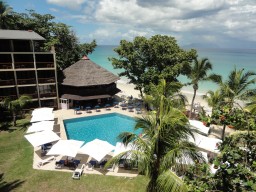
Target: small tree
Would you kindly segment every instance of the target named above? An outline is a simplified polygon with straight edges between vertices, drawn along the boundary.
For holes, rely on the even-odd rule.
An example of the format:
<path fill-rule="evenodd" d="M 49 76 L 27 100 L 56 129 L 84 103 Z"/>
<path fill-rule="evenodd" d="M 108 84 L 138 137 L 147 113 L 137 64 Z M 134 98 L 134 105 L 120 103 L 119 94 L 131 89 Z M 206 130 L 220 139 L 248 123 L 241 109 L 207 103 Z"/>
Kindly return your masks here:
<path fill-rule="evenodd" d="M 31 97 L 24 95 L 21 96 L 17 99 L 16 100 L 12 100 L 8 97 L 3 100 L 3 106 L 7 108 L 7 110 L 9 110 L 13 117 L 13 125 L 16 126 L 16 117 L 26 105 L 27 104 L 31 101 Z"/>

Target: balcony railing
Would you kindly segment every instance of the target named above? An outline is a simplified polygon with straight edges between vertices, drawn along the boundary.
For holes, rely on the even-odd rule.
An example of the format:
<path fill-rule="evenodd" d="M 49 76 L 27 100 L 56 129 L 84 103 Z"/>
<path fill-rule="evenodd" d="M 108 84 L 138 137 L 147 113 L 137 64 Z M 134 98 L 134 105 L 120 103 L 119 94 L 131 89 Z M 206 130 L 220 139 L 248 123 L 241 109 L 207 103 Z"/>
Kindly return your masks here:
<path fill-rule="evenodd" d="M 15 69 L 19 69 L 30 68 L 34 68 L 34 62 L 15 62 L 14 67 L 15 65 Z"/>
<path fill-rule="evenodd" d="M 18 85 L 31 84 L 36 84 L 36 82 L 35 78 L 31 78 L 27 79 L 17 79 L 17 83 Z"/>
<path fill-rule="evenodd" d="M 36 93 L 23 93 L 25 94 L 20 93 L 20 95 L 26 95 L 31 97 L 32 99 L 37 98 L 38 98 L 38 94 Z"/>
<path fill-rule="evenodd" d="M 9 99 L 13 100 L 17 99 L 17 95 L 10 95 L 6 96 L 0 95 L 0 101 L 4 100 L 6 98 L 11 98 Z"/>
<path fill-rule="evenodd" d="M 41 98 L 46 97 L 56 97 L 56 95 L 57 97 L 56 92 L 50 92 L 48 93 L 41 93 L 40 96 Z"/>
<path fill-rule="evenodd" d="M 36 65 L 37 68 L 54 68 L 54 63 L 50 62 L 37 62 Z"/>
<path fill-rule="evenodd" d="M 0 63 L 0 69 L 12 69 L 12 63 Z"/>
<path fill-rule="evenodd" d="M 55 78 L 54 77 L 50 77 L 48 78 L 38 78 L 38 83 L 41 83 L 39 84 L 44 83 L 55 83 Z"/>
<path fill-rule="evenodd" d="M 0 86 L 3 86 L 14 85 L 14 80 L 0 80 Z"/>

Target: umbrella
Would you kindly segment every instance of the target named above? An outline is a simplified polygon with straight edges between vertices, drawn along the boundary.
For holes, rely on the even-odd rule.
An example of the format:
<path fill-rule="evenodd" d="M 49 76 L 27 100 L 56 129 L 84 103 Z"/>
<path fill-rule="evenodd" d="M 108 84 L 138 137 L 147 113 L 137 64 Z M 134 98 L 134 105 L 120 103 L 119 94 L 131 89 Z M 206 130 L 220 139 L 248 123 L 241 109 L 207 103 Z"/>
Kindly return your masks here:
<path fill-rule="evenodd" d="M 53 108 L 49 108 L 45 107 L 46 108 L 38 108 L 33 110 L 32 115 L 32 116 L 36 115 L 47 114 L 52 114 L 53 110 Z"/>
<path fill-rule="evenodd" d="M 83 145 L 84 141 L 72 140 L 59 140 L 56 144 L 52 146 L 52 148 L 48 151 L 47 155 L 61 155 L 66 156 L 75 157 L 80 147 Z"/>
<path fill-rule="evenodd" d="M 132 150 L 132 144 L 130 143 L 126 146 L 122 143 L 121 142 L 117 142 L 115 148 L 114 155 L 112 156 L 116 156 L 119 155 L 119 154 L 127 151 Z"/>
<path fill-rule="evenodd" d="M 79 153 L 83 154 L 87 154 L 92 157 L 98 161 L 101 161 L 104 157 L 105 156 L 110 152 L 115 149 L 115 146 L 112 145 L 106 141 L 101 140 L 97 139 L 95 139 L 92 141 L 87 143 L 82 147 L 80 148 Z"/>
<path fill-rule="evenodd" d="M 46 121 L 54 120 L 54 114 L 52 113 L 35 113 L 32 117 L 30 122 L 33 123 L 33 122 Z"/>
<path fill-rule="evenodd" d="M 28 128 L 27 133 L 37 132 L 44 131 L 51 131 L 53 130 L 54 122 L 55 121 L 40 121 L 42 122 L 32 123 L 32 125 Z"/>
<path fill-rule="evenodd" d="M 57 134 L 52 131 L 41 131 L 43 132 L 38 132 L 31 134 L 25 135 L 24 137 L 35 147 L 48 143 L 55 141 L 60 140 L 60 138 Z"/>

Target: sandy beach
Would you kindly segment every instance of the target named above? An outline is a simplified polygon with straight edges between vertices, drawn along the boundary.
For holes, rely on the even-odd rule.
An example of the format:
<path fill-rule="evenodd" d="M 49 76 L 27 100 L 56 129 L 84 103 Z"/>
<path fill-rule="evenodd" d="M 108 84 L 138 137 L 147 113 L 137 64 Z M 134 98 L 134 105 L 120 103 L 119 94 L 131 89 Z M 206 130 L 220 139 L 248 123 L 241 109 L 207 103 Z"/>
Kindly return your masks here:
<path fill-rule="evenodd" d="M 118 87 L 121 91 L 121 92 L 117 94 L 120 96 L 124 95 L 128 96 L 132 96 L 131 95 L 135 98 L 140 98 L 140 93 L 139 91 L 134 89 L 135 87 L 135 85 L 127 83 L 125 80 L 120 80 L 118 81 L 117 82 L 117 89 Z M 202 98 L 203 93 L 197 93 L 195 100 L 195 103 L 201 103 L 199 104 L 205 108 L 203 109 L 209 109 L 207 102 L 204 100 Z M 189 104 L 191 103 L 193 95 L 193 93 L 184 89 L 181 90 L 181 91 L 187 98 Z"/>

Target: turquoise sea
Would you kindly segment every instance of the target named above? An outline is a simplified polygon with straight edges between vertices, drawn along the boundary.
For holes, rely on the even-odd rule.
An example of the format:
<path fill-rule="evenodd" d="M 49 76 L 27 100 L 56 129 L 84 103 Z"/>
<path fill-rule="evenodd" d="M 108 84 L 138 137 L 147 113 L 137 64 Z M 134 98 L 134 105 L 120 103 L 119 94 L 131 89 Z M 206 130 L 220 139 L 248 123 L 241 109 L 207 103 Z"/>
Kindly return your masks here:
<path fill-rule="evenodd" d="M 248 71 L 252 71 L 256 72 L 256 49 L 249 50 L 245 49 L 197 49 L 198 54 L 200 59 L 201 58 L 205 57 L 209 59 L 213 66 L 212 72 L 221 75 L 225 80 L 228 76 L 230 71 L 236 67 L 238 70 L 243 68 Z M 111 63 L 108 59 L 110 57 L 119 57 L 113 50 L 116 46 L 105 45 L 101 45 L 97 46 L 95 50 L 89 57 L 91 60 L 104 68 L 114 73 L 114 74 L 118 74 L 121 70 L 114 69 Z M 199 85 L 199 92 L 203 93 L 209 90 L 215 90 L 218 86 L 213 83 L 208 82 L 204 82 Z M 184 83 L 188 80 L 184 77 L 179 77 L 180 81 Z M 184 89 L 187 91 L 192 92 L 192 87 L 185 87 Z M 126 79 L 122 77 L 122 79 Z"/>

